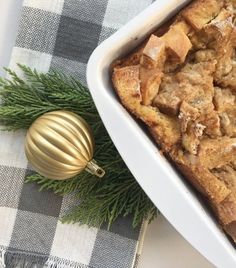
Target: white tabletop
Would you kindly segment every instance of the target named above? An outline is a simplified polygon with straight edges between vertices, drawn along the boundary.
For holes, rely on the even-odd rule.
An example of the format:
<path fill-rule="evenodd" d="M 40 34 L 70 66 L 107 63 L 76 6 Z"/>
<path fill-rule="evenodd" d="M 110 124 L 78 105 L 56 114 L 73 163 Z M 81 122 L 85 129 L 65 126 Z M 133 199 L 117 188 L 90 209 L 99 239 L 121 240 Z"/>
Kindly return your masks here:
<path fill-rule="evenodd" d="M 163 216 L 159 216 L 156 220 L 148 226 L 141 259 L 140 268 L 213 268 L 213 266 L 192 247 L 166 220 Z M 2 67 L 6 66 L 7 68 L 10 59 L 11 51 L 15 41 L 20 13 L 22 2 L 22 0 L 0 0 L 0 76 L 5 75 Z"/>

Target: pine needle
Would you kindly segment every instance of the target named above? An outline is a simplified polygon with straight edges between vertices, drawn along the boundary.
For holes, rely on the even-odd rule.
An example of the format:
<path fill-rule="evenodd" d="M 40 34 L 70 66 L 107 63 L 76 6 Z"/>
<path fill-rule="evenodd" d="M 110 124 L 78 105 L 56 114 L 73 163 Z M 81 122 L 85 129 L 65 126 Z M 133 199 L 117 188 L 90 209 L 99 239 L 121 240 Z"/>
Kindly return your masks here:
<path fill-rule="evenodd" d="M 86 172 L 84 172 L 69 180 L 59 181 L 47 179 L 36 173 L 27 176 L 25 180 L 27 182 L 36 183 L 40 186 L 40 190 L 53 190 L 56 194 L 65 195 L 73 192 L 79 200 L 79 204 L 74 207 L 62 220 L 64 222 L 77 222 L 91 226 L 100 226 L 105 223 L 109 226 L 120 216 L 125 216 L 132 215 L 134 228 L 138 225 L 146 218 L 153 219 L 157 213 L 157 210 L 153 204 L 137 183 L 123 161 L 111 140 L 99 116 L 88 89 L 82 85 L 79 81 L 74 78 L 52 70 L 48 73 L 40 73 L 25 66 L 19 65 L 24 75 L 24 79 L 20 78 L 16 73 L 8 69 L 5 69 L 11 77 L 11 80 L 0 78 L 0 95 L 1 99 L 0 114 L 0 123 L 5 126 L 6 130 L 28 129 L 34 120 L 44 113 L 56 110 L 68 110 L 76 113 L 83 117 L 92 127 L 95 138 L 96 149 L 94 157 L 98 162 L 106 171 L 105 175 L 101 180 Z"/>

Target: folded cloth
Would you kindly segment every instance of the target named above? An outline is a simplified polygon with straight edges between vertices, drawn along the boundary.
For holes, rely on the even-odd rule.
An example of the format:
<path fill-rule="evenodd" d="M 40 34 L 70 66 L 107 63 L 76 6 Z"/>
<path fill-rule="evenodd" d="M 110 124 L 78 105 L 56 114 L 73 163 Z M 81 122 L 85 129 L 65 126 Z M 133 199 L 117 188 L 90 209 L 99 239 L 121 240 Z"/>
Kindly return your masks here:
<path fill-rule="evenodd" d="M 24 132 L 19 131 L 15 133 L 0 132 L 0 252 L 0 267 L 62 267 L 127 268 L 137 266 L 137 254 L 143 231 L 139 228 L 133 229 L 131 225 L 131 218 L 121 218 L 107 231 L 105 227 L 98 228 L 90 228 L 76 224 L 62 224 L 59 219 L 71 206 L 74 201 L 70 195 L 64 197 L 58 196 L 49 191 L 39 192 L 37 185 L 22 183 L 29 169 L 24 153 Z M 45 72 L 52 68 L 77 77 L 85 84 L 85 76 L 86 64 L 90 55 L 96 46 L 114 32 L 131 18 L 150 4 L 152 0 L 39 0 L 24 0 L 16 44 L 13 50 L 10 64 L 10 68 L 17 70 L 16 63 L 21 63 Z"/>

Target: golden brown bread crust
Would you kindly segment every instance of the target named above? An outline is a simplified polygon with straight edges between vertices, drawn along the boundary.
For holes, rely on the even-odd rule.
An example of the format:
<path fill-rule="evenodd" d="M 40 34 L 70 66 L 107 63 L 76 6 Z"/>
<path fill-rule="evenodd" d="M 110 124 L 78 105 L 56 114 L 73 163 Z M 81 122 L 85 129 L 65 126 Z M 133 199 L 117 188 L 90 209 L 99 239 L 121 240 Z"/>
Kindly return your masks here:
<path fill-rule="evenodd" d="M 185 60 L 186 56 L 190 49 L 191 49 L 192 45 L 187 35 L 185 33 L 183 28 L 176 26 L 170 28 L 170 30 L 165 34 L 164 34 L 162 38 L 166 44 L 167 49 L 169 54 L 173 56 L 173 60 L 174 59 L 178 62 L 183 63 Z"/>
<path fill-rule="evenodd" d="M 179 14 L 172 23 L 157 31 L 158 37 L 153 35 L 136 51 L 123 59 L 116 61 L 112 79 L 116 91 L 125 107 L 133 114 L 144 122 L 162 150 L 176 165 L 197 190 L 205 196 L 216 215 L 223 228 L 232 238 L 236 243 L 236 63 L 236 30 L 234 24 L 236 13 L 236 0 L 195 0 Z"/>
<path fill-rule="evenodd" d="M 197 30 L 201 30 L 203 26 L 207 24 L 210 21 L 216 16 L 218 15 L 220 11 L 224 4 L 224 1 L 220 0 L 199 0 L 197 1 L 193 1 L 193 2 L 189 7 L 185 9 L 182 13 L 183 18 L 194 28 Z"/>
<path fill-rule="evenodd" d="M 236 150 L 236 138 L 232 138 L 225 136 L 224 137 L 220 137 L 215 139 L 207 138 L 202 139 L 199 148 L 197 156 L 200 162 L 206 167 L 211 170 L 212 169 L 224 166 L 231 162 L 235 160 Z"/>
<path fill-rule="evenodd" d="M 142 103 L 145 105 L 151 105 L 153 99 L 157 94 L 158 93 L 161 82 L 163 75 L 163 74 L 160 70 L 156 69 L 157 68 L 147 70 L 147 69 L 141 66 L 140 69 L 140 78 L 141 82 L 140 87 L 141 85 Z"/>
<path fill-rule="evenodd" d="M 152 35 L 149 39 L 142 52 L 140 59 L 140 78 L 141 82 L 140 87 L 141 85 L 142 104 L 146 105 L 150 105 L 153 99 L 159 91 L 159 87 L 163 76 L 163 69 L 166 58 L 165 50 L 166 48 L 165 43 L 161 39 L 154 35 Z"/>
<path fill-rule="evenodd" d="M 218 204 L 224 200 L 231 192 L 225 184 L 216 176 L 211 172 L 207 166 L 205 166 L 200 157 L 192 154 L 187 154 L 176 146 L 177 147 L 173 147 L 169 154 L 171 158 L 176 164 L 177 166 L 186 177 L 193 185 L 199 191 L 213 203 Z"/>
<path fill-rule="evenodd" d="M 128 67 L 114 69 L 112 80 L 115 88 L 124 106 L 149 126 L 152 130 L 154 135 L 160 139 L 165 146 L 166 150 L 172 147 L 180 138 L 180 131 L 178 126 L 177 121 L 161 113 L 155 108 L 151 106 L 142 105 L 141 103 L 142 99 L 140 90 L 139 71 L 139 66 L 126 66 Z"/>

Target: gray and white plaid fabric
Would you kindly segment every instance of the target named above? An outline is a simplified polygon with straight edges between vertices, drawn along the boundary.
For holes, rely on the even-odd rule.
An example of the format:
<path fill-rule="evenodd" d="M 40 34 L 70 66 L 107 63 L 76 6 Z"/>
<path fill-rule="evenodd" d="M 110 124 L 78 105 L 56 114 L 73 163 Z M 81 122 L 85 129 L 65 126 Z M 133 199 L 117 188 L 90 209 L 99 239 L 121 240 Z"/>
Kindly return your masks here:
<path fill-rule="evenodd" d="M 23 184 L 25 175 L 29 172 L 28 165 L 24 153 L 23 141 L 25 132 L 12 133 L 0 132 L 0 252 L 0 266 L 9 268 L 20 267 L 59 267 L 128 268 L 134 266 L 135 258 L 139 244 L 140 228 L 132 230 L 130 218 L 123 218 L 118 220 L 108 232 L 105 228 L 98 229 L 85 226 L 62 224 L 58 218 L 69 208 L 74 200 L 69 195 L 63 198 L 48 191 L 40 192 L 35 184 Z M 42 0 L 25 0 L 23 5 L 22 12 L 16 44 L 13 50 L 10 67 L 17 71 L 16 63 L 21 63 L 45 72 L 52 68 L 60 70 L 71 75 L 75 75 L 85 83 L 85 76 L 86 64 L 90 55 L 96 46 L 152 2 L 152 0 Z"/>

